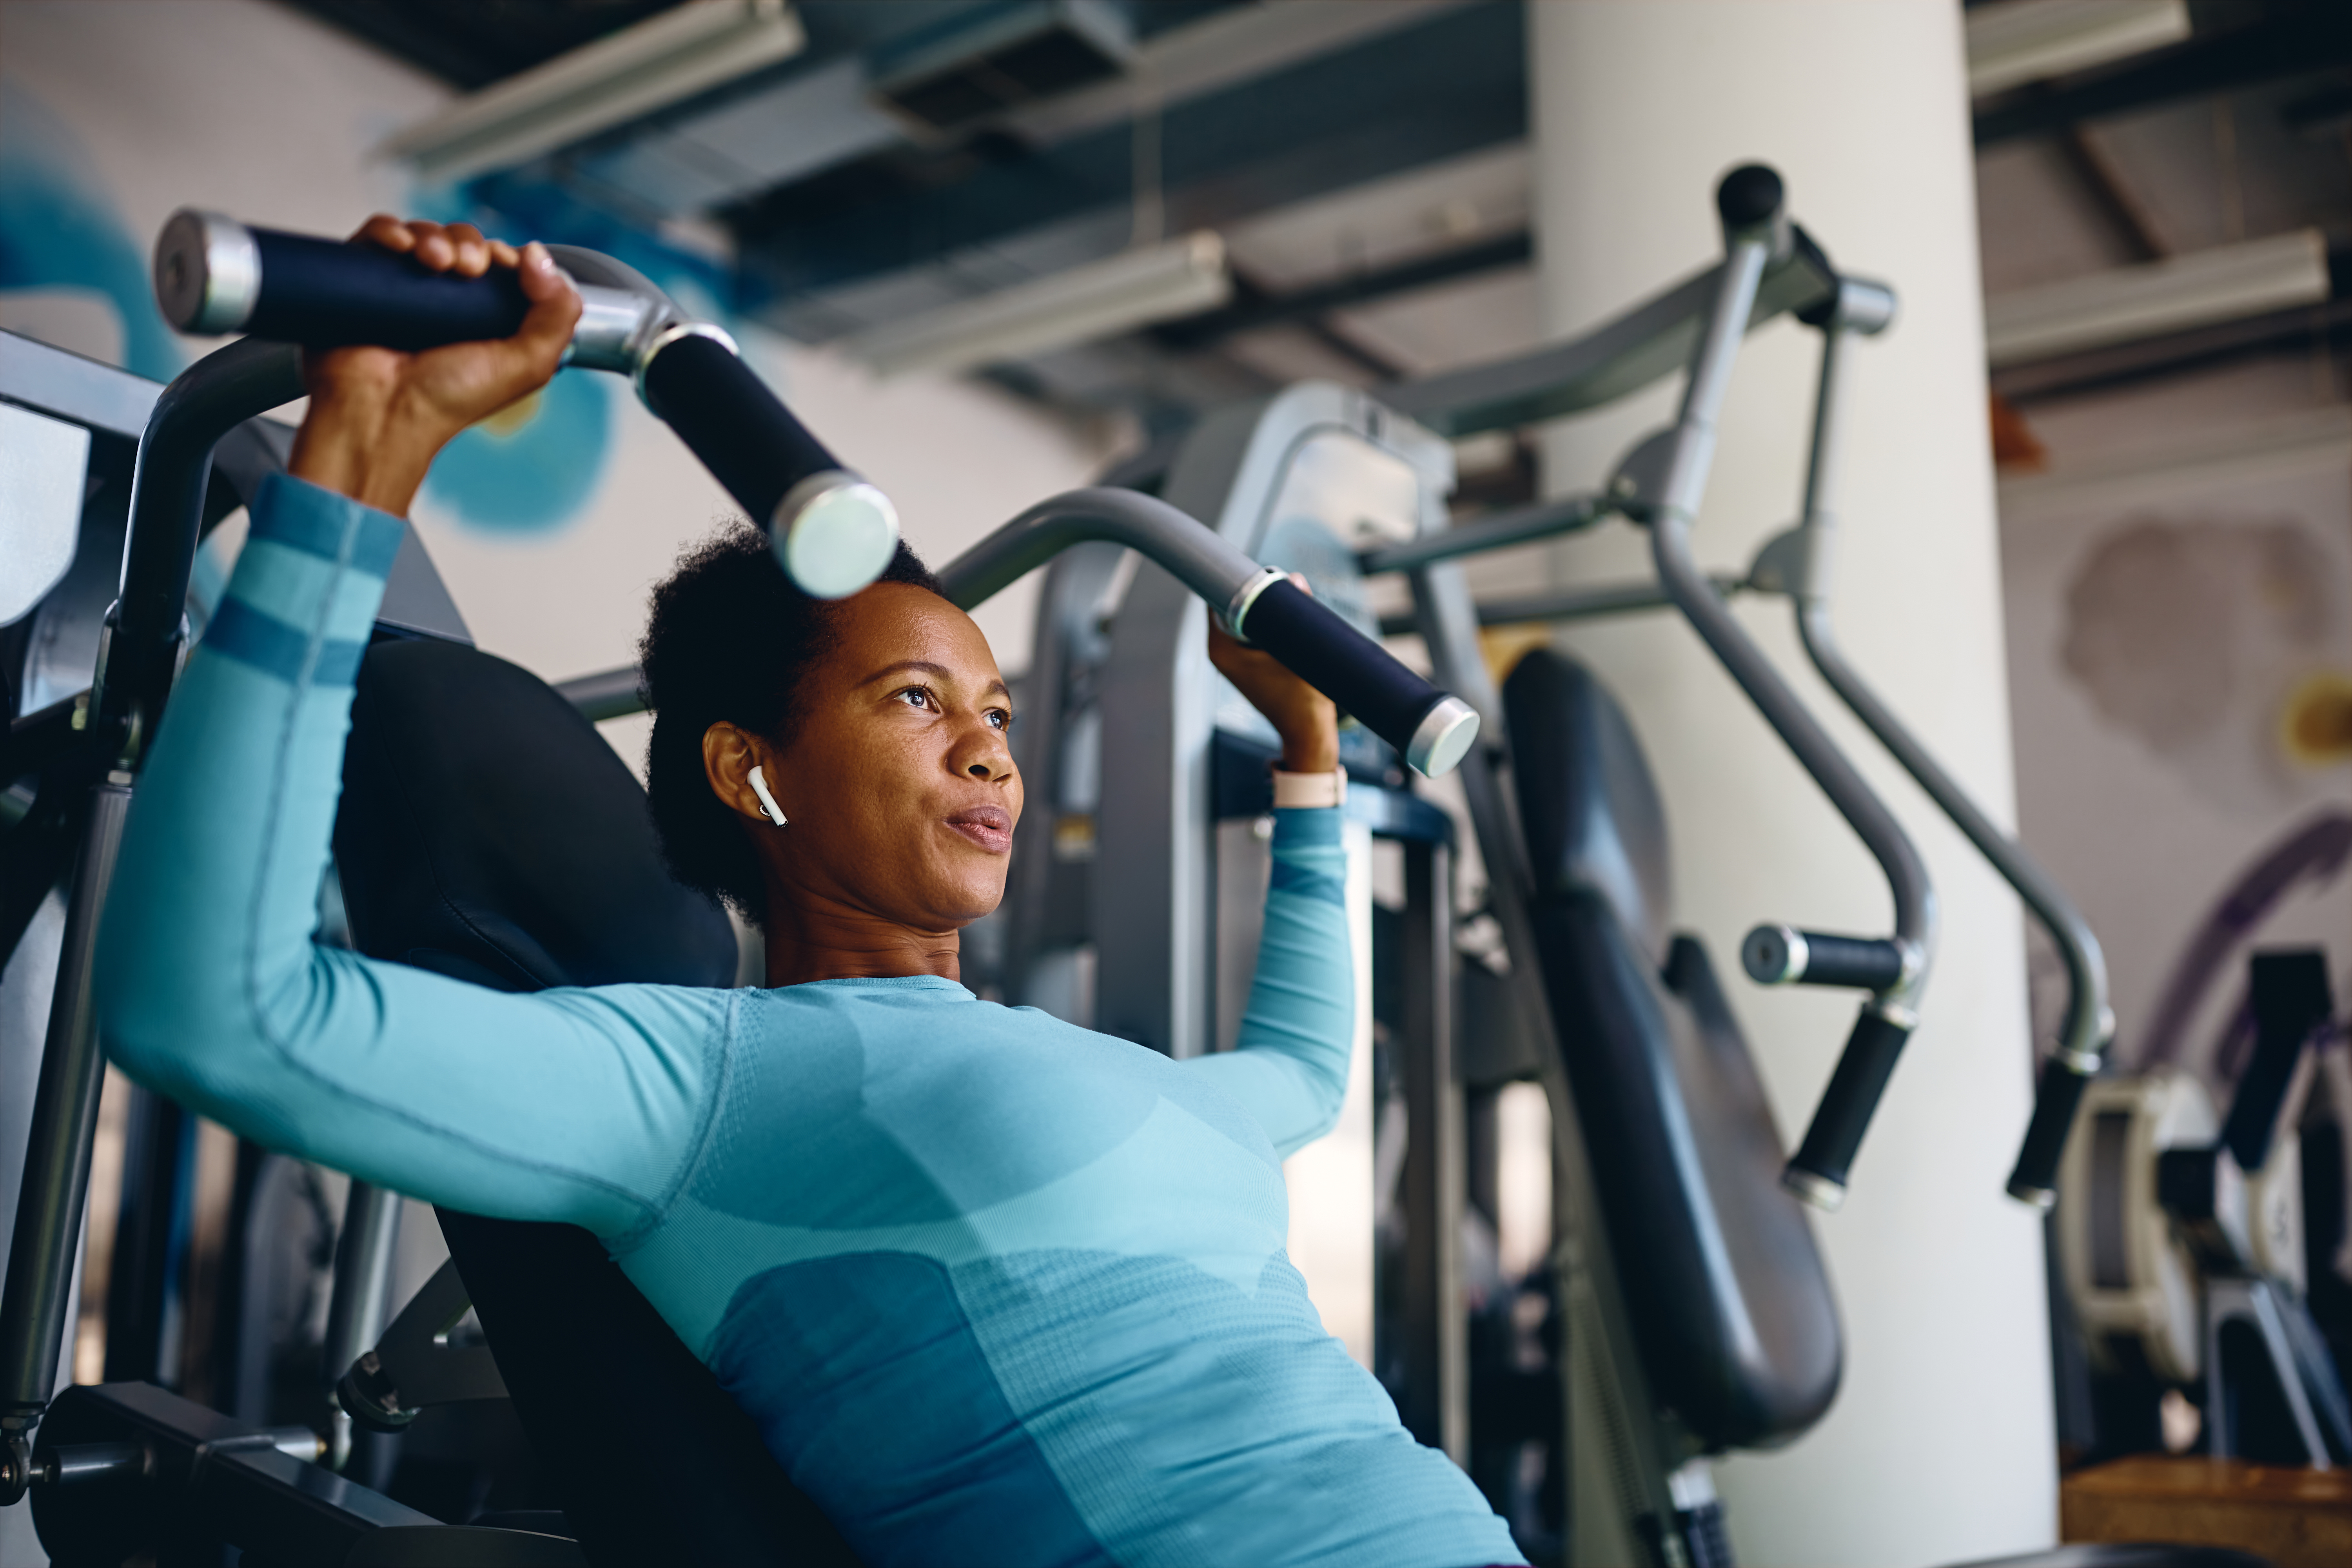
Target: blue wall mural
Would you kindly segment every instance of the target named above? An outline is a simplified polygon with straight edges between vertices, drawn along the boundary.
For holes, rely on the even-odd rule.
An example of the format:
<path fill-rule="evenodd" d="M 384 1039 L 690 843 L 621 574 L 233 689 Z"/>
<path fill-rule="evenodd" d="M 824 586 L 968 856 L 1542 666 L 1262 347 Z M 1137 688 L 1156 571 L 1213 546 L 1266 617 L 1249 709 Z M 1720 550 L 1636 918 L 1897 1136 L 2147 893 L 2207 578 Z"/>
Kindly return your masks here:
<path fill-rule="evenodd" d="M 110 304 L 122 327 L 125 368 L 160 382 L 174 376 L 190 358 L 159 314 L 151 291 L 146 243 L 134 237 L 100 195 L 100 187 L 77 137 L 38 101 L 12 82 L 0 87 L 0 290 L 58 289 L 89 293 Z"/>
<path fill-rule="evenodd" d="M 152 300 L 147 236 L 134 234 L 110 200 L 89 155 L 68 124 L 46 107 L 19 78 L 0 85 L 0 291 L 37 289 L 81 292 L 107 304 L 121 324 L 125 368 L 159 381 L 173 378 L 196 353 L 169 329 Z M 626 386 L 602 374 L 565 372 L 541 396 L 458 437 L 437 460 L 426 483 L 426 500 L 469 529 L 511 535 L 555 533 L 584 511 L 606 474 L 616 422 L 615 399 L 631 395 Z M 444 222 L 467 221 L 509 240 L 537 238 L 586 246 L 615 255 L 698 310 L 724 318 L 734 287 L 727 268 L 676 249 L 576 199 L 543 177 L 507 175 L 413 193 L 407 210 Z"/>

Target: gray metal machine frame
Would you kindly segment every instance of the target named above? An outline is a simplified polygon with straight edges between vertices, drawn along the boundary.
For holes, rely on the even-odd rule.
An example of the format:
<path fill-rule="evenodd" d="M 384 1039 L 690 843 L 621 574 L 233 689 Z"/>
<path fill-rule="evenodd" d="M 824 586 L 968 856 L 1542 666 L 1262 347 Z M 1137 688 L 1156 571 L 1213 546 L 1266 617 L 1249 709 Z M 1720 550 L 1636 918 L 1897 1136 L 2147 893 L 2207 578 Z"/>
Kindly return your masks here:
<path fill-rule="evenodd" d="M 1527 912 L 1532 880 L 1507 778 L 1508 740 L 1478 641 L 1480 625 L 1675 606 L 1689 621 L 1882 865 L 1893 900 L 1902 970 L 1864 1008 L 1912 1023 L 1936 941 L 1935 894 L 1909 837 L 1724 605 L 1732 592 L 1776 592 L 1792 598 L 1806 653 L 1835 692 L 2014 889 L 2066 955 L 2072 990 L 2057 1061 L 2073 1075 L 2095 1072 L 2113 1026 L 2098 943 L 2063 893 L 1969 796 L 1853 670 L 1835 639 L 1827 589 L 1840 374 L 1850 341 L 1892 321 L 1892 291 L 1836 275 L 1817 247 L 1778 217 L 1727 235 L 1726 258 L 1578 340 L 1509 361 L 1364 394 L 1311 383 L 1206 421 L 1174 458 L 1164 493 L 1246 547 L 1260 538 L 1289 462 L 1312 436 L 1336 430 L 1410 464 L 1423 482 L 1420 535 L 1361 553 L 1363 570 L 1404 574 L 1413 609 L 1384 619 L 1381 630 L 1423 637 L 1439 683 L 1480 710 L 1483 736 L 1459 771 L 1511 965 L 1508 988 L 1531 1039 L 1557 1040 Z M 1144 578 L 1119 606 L 1103 670 L 1102 849 L 1093 918 L 1108 1028 L 1186 1054 L 1202 1048 L 1213 945 L 1205 868 L 1213 864 L 1204 795 L 1210 724 L 1198 619 L 1188 597 Z M 1611 1251 L 1591 1204 L 1595 1180 L 1558 1050 L 1543 1048 L 1536 1070 L 1553 1109 L 1556 1268 L 1565 1316 L 1571 1562 L 1692 1563 L 1708 1549 L 1678 1531 L 1714 1499 L 1706 1458 L 1645 1388 Z M 1792 311 L 1823 331 L 1822 358 L 1801 522 L 1769 543 L 1744 578 L 1704 572 L 1690 547 L 1728 377 L 1746 331 Z M 1630 395 L 1680 367 L 1687 376 L 1675 422 L 1632 452 L 1603 489 L 1446 527 L 1452 437 L 1559 416 Z M 1458 563 L 1465 557 L 1587 528 L 1615 515 L 1650 528 L 1654 578 L 1475 602 Z M 1435 1343 L 1416 1363 L 1433 1382 L 1404 1393 L 1405 1405 L 1450 1412 L 1467 1408 L 1462 1318 L 1442 1309 L 1416 1313 L 1412 1332 Z M 1415 1303 L 1454 1277 L 1461 1186 L 1459 1171 L 1430 1183 L 1434 1241 L 1411 1259 Z M 1450 1098 L 1433 1127 L 1443 1162 L 1460 1158 Z M 1791 1186 L 1827 1208 L 1838 1196 L 1791 1175 Z M 2021 1200 L 2047 1204 L 2047 1185 L 2011 1184 Z M 1073 601 L 1098 598 L 1105 563 Z"/>

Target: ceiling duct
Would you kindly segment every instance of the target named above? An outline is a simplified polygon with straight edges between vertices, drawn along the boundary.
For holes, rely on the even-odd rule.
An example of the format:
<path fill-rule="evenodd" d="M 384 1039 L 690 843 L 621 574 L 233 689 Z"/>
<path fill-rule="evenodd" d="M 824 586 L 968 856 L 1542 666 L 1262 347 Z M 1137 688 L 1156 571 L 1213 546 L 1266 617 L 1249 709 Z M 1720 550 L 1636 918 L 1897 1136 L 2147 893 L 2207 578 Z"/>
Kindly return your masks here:
<path fill-rule="evenodd" d="M 1220 307 L 1231 299 L 1233 286 L 1222 238 L 1213 231 L 1198 231 L 1156 246 L 1137 248 L 971 299 L 917 317 L 886 323 L 841 341 L 847 353 L 886 376 L 919 370 L 952 372 L 1054 351 Z"/>
<path fill-rule="evenodd" d="M 785 0 L 691 0 L 450 103 L 432 117 L 391 137 L 378 149 L 382 154 L 408 161 L 425 181 L 455 180 L 514 165 L 680 102 L 800 53 L 806 38 L 798 18 Z"/>
<path fill-rule="evenodd" d="M 1127 18 L 1102 0 L 1018 0 L 982 6 L 883 47 L 869 62 L 872 97 L 922 131 L 940 134 L 955 132 L 1014 109 L 1120 75 L 1133 58 L 1134 37 Z"/>

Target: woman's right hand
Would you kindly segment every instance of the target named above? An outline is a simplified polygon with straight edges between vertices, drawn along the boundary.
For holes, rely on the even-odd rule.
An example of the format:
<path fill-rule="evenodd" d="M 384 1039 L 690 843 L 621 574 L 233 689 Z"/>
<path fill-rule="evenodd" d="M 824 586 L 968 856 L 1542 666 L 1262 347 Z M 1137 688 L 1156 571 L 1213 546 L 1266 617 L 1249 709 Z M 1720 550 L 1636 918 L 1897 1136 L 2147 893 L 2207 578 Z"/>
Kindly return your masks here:
<path fill-rule="evenodd" d="M 520 249 L 485 237 L 470 225 L 444 226 L 377 215 L 352 237 L 410 256 L 430 270 L 479 278 L 495 266 L 514 268 L 530 308 L 517 333 L 509 339 L 454 344 L 414 353 L 366 345 L 305 353 L 304 377 L 311 403 L 288 465 L 289 473 L 395 515 L 404 515 L 436 454 L 459 431 L 542 387 L 560 366 L 582 308 L 578 293 L 536 242 Z"/>

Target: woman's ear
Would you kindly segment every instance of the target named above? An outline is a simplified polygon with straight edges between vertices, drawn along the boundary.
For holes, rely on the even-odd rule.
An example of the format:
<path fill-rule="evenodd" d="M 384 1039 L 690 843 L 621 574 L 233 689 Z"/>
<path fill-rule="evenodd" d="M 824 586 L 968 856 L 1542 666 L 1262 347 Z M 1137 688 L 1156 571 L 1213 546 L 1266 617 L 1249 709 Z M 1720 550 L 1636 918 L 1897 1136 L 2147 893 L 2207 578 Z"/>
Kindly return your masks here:
<path fill-rule="evenodd" d="M 764 825 L 782 826 L 783 813 L 772 793 L 779 775 L 778 762 L 772 746 L 762 738 L 728 721 L 711 724 L 703 736 L 702 749 L 707 778 L 716 796 L 740 816 Z"/>

